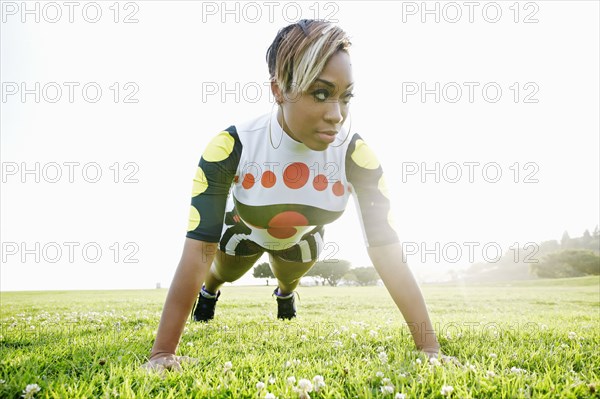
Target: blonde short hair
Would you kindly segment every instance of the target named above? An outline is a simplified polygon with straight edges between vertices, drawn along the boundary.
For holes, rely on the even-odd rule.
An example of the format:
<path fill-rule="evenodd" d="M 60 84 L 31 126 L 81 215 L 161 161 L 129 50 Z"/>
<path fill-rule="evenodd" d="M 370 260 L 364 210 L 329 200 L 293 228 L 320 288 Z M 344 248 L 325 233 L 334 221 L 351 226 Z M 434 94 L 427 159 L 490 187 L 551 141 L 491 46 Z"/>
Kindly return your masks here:
<path fill-rule="evenodd" d="M 284 92 L 293 91 L 303 93 L 307 91 L 309 87 L 319 76 L 330 57 L 339 51 L 347 51 L 351 45 L 348 35 L 340 28 L 325 20 L 311 20 L 303 19 L 294 24 L 289 25 L 279 30 L 273 42 L 268 49 L 266 56 L 271 81 L 275 81 Z"/>

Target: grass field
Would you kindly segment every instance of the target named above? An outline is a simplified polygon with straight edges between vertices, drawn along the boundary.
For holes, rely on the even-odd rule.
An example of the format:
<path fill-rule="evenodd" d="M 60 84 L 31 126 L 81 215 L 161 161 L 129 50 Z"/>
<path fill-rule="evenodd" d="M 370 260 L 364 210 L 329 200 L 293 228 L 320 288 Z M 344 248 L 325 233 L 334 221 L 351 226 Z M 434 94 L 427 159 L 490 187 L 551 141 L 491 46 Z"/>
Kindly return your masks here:
<path fill-rule="evenodd" d="M 299 317 L 292 322 L 276 320 L 276 301 L 271 297 L 272 287 L 224 287 L 215 320 L 207 324 L 188 322 L 178 353 L 201 359 L 198 364 L 185 366 L 182 372 L 163 375 L 144 373 L 140 368 L 151 347 L 167 290 L 127 291 L 15 292 L 1 293 L 0 397 L 83 398 L 299 398 L 303 392 L 315 398 L 600 398 L 600 281 L 598 277 L 491 285 L 423 285 L 422 289 L 444 352 L 459 359 L 463 367 L 450 364 L 433 364 L 416 351 L 408 329 L 385 289 L 378 287 L 299 287 Z M 23 393 L 28 384 L 38 384 L 39 392 Z"/>

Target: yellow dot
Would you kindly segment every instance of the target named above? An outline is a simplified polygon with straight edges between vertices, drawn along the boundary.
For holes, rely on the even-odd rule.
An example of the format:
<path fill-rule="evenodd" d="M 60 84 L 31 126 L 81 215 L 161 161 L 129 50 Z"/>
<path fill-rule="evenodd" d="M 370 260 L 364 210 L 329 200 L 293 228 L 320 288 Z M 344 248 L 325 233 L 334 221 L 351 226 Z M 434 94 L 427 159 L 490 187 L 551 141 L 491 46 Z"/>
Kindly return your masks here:
<path fill-rule="evenodd" d="M 211 140 L 205 150 L 202 156 L 206 161 L 213 162 L 217 162 L 221 161 L 225 159 L 230 155 L 233 150 L 234 144 L 234 138 L 227 131 L 223 131 Z"/>
<path fill-rule="evenodd" d="M 389 200 L 390 199 L 389 194 L 389 193 L 386 182 L 384 176 L 385 175 L 382 175 L 379 180 L 378 183 L 378 188 L 383 195 Z"/>
<path fill-rule="evenodd" d="M 200 167 L 198 167 L 193 181 L 192 197 L 194 197 L 204 192 L 208 187 L 208 182 L 206 177 L 203 171 Z"/>
<path fill-rule="evenodd" d="M 380 165 L 379 161 L 373 152 L 367 144 L 362 140 L 360 139 L 356 141 L 355 149 L 351 156 L 352 159 L 357 165 L 366 169 L 377 169 Z"/>
<path fill-rule="evenodd" d="M 192 205 L 190 208 L 189 218 L 188 229 L 187 231 L 191 231 L 196 229 L 198 226 L 200 222 L 200 215 L 198 210 Z"/>

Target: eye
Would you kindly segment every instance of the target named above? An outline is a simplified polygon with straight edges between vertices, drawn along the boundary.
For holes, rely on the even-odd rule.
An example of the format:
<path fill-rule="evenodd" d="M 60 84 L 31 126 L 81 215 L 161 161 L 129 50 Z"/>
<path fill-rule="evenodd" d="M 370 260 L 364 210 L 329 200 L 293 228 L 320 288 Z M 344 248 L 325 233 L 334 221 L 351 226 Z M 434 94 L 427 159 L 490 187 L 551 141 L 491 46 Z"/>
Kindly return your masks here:
<path fill-rule="evenodd" d="M 351 100 L 354 96 L 354 94 L 352 93 L 348 93 L 342 98 L 344 98 L 343 102 L 345 103 L 343 104 L 349 104 Z"/>
<path fill-rule="evenodd" d="M 320 89 L 313 92 L 312 94 L 316 101 L 321 102 L 325 101 L 329 96 L 329 91 L 328 91 L 324 89 Z"/>

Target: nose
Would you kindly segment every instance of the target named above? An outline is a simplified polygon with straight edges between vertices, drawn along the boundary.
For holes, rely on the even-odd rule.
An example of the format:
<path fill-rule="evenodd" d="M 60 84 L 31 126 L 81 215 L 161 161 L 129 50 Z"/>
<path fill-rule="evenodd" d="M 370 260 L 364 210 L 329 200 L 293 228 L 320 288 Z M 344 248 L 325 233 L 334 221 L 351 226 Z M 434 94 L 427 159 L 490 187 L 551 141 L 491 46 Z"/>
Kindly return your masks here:
<path fill-rule="evenodd" d="M 324 118 L 327 122 L 336 125 L 341 124 L 345 116 L 342 114 L 342 109 L 338 101 L 331 101 L 328 105 Z"/>

